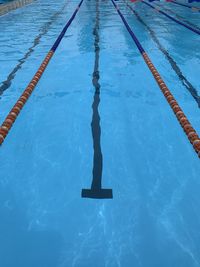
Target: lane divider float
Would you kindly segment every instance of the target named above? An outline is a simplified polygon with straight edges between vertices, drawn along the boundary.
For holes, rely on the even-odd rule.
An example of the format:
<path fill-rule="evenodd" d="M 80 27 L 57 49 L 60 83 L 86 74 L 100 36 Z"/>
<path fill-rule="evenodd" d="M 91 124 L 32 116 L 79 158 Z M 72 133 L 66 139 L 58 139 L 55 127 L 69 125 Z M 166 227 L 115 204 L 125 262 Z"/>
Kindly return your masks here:
<path fill-rule="evenodd" d="M 143 58 L 154 77 L 164 96 L 171 107 L 175 115 L 184 131 L 188 138 L 194 149 L 200 158 L 200 139 L 197 133 L 194 129 L 176 100 L 163 80 L 155 67 L 150 59 L 139 41 L 136 36 L 133 32 L 119 9 L 118 5 L 112 0 L 111 0 L 118 13 L 122 20 L 129 33 L 136 45 Z"/>
<path fill-rule="evenodd" d="M 51 48 L 35 74 L 30 82 L 9 113 L 0 127 L 0 145 L 2 144 L 10 130 L 13 124 L 17 118 L 20 112 L 32 93 L 40 79 L 55 52 L 66 32 L 69 27 L 74 19 L 77 13 L 83 2 L 83 0 L 81 0 L 70 19 L 69 19 L 67 23 Z"/>
<path fill-rule="evenodd" d="M 170 2 L 175 4 L 189 8 L 193 10 L 194 11 L 200 12 L 200 8 L 192 6 L 191 6 L 181 3 L 171 0 Z"/>
<path fill-rule="evenodd" d="M 194 28 L 198 29 L 200 32 L 200 27 L 199 27 L 195 24 L 194 24 L 191 22 L 187 20 L 183 17 L 177 14 L 177 13 L 170 9 L 162 6 L 162 10 L 169 12 L 172 14 L 178 19 L 184 22 L 188 25 L 189 25 Z M 156 3 L 156 7 L 161 8 L 161 7 L 160 3 L 158 3 L 160 4 Z"/>
<path fill-rule="evenodd" d="M 160 10 L 160 8 L 155 7 L 149 3 L 145 1 L 142 0 L 141 2 L 145 4 L 153 9 L 167 17 L 180 25 L 181 25 L 190 30 L 198 34 L 199 36 L 200 34 L 200 30 L 194 28 L 190 26 L 185 23 L 178 20 L 164 12 L 165 11 Z"/>

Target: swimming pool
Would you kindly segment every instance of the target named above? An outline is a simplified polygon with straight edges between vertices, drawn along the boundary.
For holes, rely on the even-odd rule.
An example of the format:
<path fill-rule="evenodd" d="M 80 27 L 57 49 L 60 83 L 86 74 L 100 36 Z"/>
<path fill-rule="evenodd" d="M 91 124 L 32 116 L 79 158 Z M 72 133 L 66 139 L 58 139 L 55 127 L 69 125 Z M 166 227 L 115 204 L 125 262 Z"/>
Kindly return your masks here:
<path fill-rule="evenodd" d="M 199 210 L 200 170 L 199 159 L 192 147 L 129 34 L 111 1 L 91 1 L 85 0 L 68 30 L 35 89 L 11 129 L 0 149 L 0 237 L 0 261 L 2 267 L 85 267 L 120 266 L 125 267 L 140 266 L 148 267 L 163 266 L 200 267 L 200 238 L 199 233 L 200 219 Z M 71 0 L 51 1 L 41 0 L 0 17 L 0 58 L 1 62 L 0 87 L 1 96 L 0 122 L 1 124 L 32 78 L 62 29 L 80 2 Z M 200 134 L 199 111 L 200 84 L 198 79 L 200 55 L 199 44 L 199 35 L 183 27 L 142 3 L 132 4 L 133 12 L 124 1 L 120 0 L 116 2 L 127 21 L 195 129 Z M 199 13 L 180 6 L 162 2 L 153 4 L 177 19 L 182 18 L 198 29 L 200 26 Z M 81 197 L 82 189 L 90 188 L 94 173 L 102 179 L 102 188 L 112 189 L 113 199 L 93 199 Z"/>

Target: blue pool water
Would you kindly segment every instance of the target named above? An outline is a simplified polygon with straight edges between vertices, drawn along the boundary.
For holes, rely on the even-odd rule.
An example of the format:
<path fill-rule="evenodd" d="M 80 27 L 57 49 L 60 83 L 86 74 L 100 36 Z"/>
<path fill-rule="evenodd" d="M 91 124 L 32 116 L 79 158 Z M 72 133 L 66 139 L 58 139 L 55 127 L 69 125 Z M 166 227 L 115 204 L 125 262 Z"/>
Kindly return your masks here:
<path fill-rule="evenodd" d="M 0 4 L 5 4 L 11 2 L 13 0 L 0 0 Z"/>
<path fill-rule="evenodd" d="M 33 93 L 17 119 L 0 150 L 0 267 L 7 267 L 174 267 L 200 267 L 200 167 L 199 160 L 178 122 L 113 6 L 109 0 L 85 0 Z M 73 0 L 48 1 L 40 0 L 0 17 L 0 124 L 2 122 L 29 82 L 65 24 L 76 8 L 78 1 Z M 200 89 L 199 74 L 200 52 L 198 35 L 168 19 L 142 3 L 132 4 L 135 14 L 120 0 L 117 4 L 146 51 L 196 130 L 200 135 Z M 81 197 L 81 189 L 90 188 L 93 176 L 93 143 L 101 145 L 94 149 L 97 153 L 97 171 L 100 175 L 99 158 L 102 152 L 102 187 L 113 189 L 113 199 L 90 199 Z M 173 4 L 160 2 L 156 4 L 171 15 L 180 17 L 200 28 L 200 13 Z M 93 126 L 93 136 L 91 125 L 92 120 L 96 122 Z M 98 126 L 98 114 L 100 121 Z"/>

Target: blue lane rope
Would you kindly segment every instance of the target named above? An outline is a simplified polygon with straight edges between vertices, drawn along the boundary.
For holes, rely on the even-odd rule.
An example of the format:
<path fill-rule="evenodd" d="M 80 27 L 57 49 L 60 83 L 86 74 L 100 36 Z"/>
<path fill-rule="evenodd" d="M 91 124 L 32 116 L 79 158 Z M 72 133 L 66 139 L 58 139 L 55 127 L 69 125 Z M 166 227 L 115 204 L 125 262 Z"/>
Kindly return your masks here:
<path fill-rule="evenodd" d="M 83 1 L 83 0 L 79 3 L 79 4 L 71 17 L 56 40 L 52 47 L 49 51 L 42 63 L 30 82 L 26 88 L 13 107 L 9 113 L 0 127 L 0 145 L 3 143 L 12 126 L 17 118 L 19 114 L 31 95 L 36 86 L 44 72 L 51 59 L 55 52 L 65 33 L 74 19 Z"/>
<path fill-rule="evenodd" d="M 111 0 L 113 4 L 117 10 L 117 11 L 125 25 L 128 31 L 133 39 L 141 54 L 143 54 L 145 51 L 139 41 L 136 36 L 131 29 L 124 17 L 120 11 L 118 7 L 113 0 Z"/>
<path fill-rule="evenodd" d="M 81 0 L 81 1 L 78 5 L 76 9 L 71 17 L 65 26 L 62 31 L 53 45 L 51 49 L 51 51 L 55 52 L 60 43 L 66 32 L 69 27 L 74 19 L 77 13 L 83 2 L 83 0 Z"/>
<path fill-rule="evenodd" d="M 145 1 L 140 1 L 145 4 L 153 9 L 154 9 L 165 16 L 172 20 L 180 25 L 181 25 L 190 30 L 194 32 L 199 35 L 200 35 L 200 30 L 196 29 L 195 29 L 192 27 L 174 18 L 163 11 L 162 11 L 159 9 L 150 4 Z"/>
<path fill-rule="evenodd" d="M 177 2 L 172 0 L 172 1 L 169 2 L 182 6 L 192 9 L 193 9 L 198 12 L 200 12 L 199 8 L 194 6 L 190 6 L 182 3 Z"/>
<path fill-rule="evenodd" d="M 195 130 L 187 118 L 183 111 L 165 83 L 164 81 L 150 59 L 142 46 L 136 36 L 131 29 L 126 20 L 119 9 L 119 7 L 115 4 L 114 0 L 110 0 L 116 9 L 124 24 L 133 40 L 141 54 L 144 60 L 152 74 L 158 85 L 161 91 L 169 104 L 175 115 L 180 124 L 188 138 L 194 149 L 200 158 L 200 138 Z"/>
<path fill-rule="evenodd" d="M 168 8 L 164 7 L 157 3 L 156 2 L 156 7 L 161 8 L 162 8 L 162 10 L 169 12 L 172 14 L 178 19 L 182 21 L 188 25 L 189 25 L 195 29 L 196 29 L 200 30 L 200 26 L 199 28 L 196 24 L 194 24 L 187 20 L 183 17 L 179 15 L 175 12 L 173 12 L 175 11 Z"/>

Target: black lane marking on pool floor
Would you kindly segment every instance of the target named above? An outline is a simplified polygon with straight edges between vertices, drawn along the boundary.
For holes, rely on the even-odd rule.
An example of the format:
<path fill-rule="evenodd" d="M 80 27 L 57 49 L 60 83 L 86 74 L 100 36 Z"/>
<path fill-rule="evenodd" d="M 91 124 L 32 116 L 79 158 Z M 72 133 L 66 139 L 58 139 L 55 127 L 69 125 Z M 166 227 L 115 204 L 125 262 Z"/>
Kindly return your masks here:
<path fill-rule="evenodd" d="M 99 40 L 100 42 L 99 35 L 99 23 L 100 19 L 99 8 L 99 0 L 96 0 L 96 14 L 95 25 L 93 31 L 94 39 L 95 61 L 94 66 L 93 77 L 92 82 L 95 90 L 92 107 L 93 112 L 91 126 L 93 141 L 94 154 L 93 159 L 93 178 L 92 183 L 90 189 L 82 189 L 82 198 L 95 198 L 99 199 L 108 198 L 113 198 L 112 189 L 102 189 L 102 177 L 103 161 L 103 157 L 101 149 L 101 136 L 100 117 L 98 108 L 100 103 L 100 85 L 99 81 L 100 77 L 99 70 L 99 61 L 100 51 Z"/>
<path fill-rule="evenodd" d="M 156 36 L 155 32 L 147 25 L 136 11 L 128 4 L 127 5 L 129 8 L 134 14 L 140 23 L 144 25 L 146 27 L 150 34 L 153 40 L 157 45 L 157 46 L 159 49 L 165 56 L 170 64 L 172 68 L 179 78 L 182 83 L 186 88 L 192 96 L 197 103 L 199 108 L 200 108 L 200 96 L 199 96 L 197 91 L 194 87 L 187 79 L 182 73 L 180 68 L 179 67 L 176 62 L 165 48 L 161 44 Z"/>
<path fill-rule="evenodd" d="M 12 80 L 16 77 L 15 76 L 19 69 L 20 70 L 22 66 L 34 51 L 34 48 L 40 43 L 40 39 L 49 31 L 49 29 L 53 23 L 57 18 L 63 11 L 68 4 L 69 1 L 67 1 L 64 5 L 60 11 L 58 11 L 53 15 L 52 16 L 49 21 L 45 23 L 43 27 L 40 29 L 40 33 L 37 35 L 33 41 L 33 45 L 31 46 L 21 59 L 18 60 L 19 63 L 17 64 L 9 74 L 7 77 L 7 79 L 0 84 L 2 84 L 0 87 L 0 97 L 4 92 L 4 91 L 8 89 L 12 84 Z"/>
<path fill-rule="evenodd" d="M 198 30 L 200 30 L 200 26 L 199 28 L 196 24 L 194 24 L 187 20 L 183 17 L 179 15 L 170 9 L 162 6 L 162 4 L 161 6 L 159 2 L 159 5 L 157 2 L 156 5 L 153 6 L 161 8 L 165 11 L 167 11 L 174 15 L 180 20 L 181 20 L 191 26 L 197 29 Z"/>
<path fill-rule="evenodd" d="M 170 3 L 173 3 L 177 5 L 192 9 L 194 9 L 198 12 L 200 12 L 200 9 L 198 7 L 186 5 L 186 4 L 178 2 L 172 0 Z"/>
<path fill-rule="evenodd" d="M 193 32 L 199 35 L 200 35 L 200 31 L 197 29 L 185 23 L 181 20 L 179 20 L 165 12 L 159 8 L 158 8 L 155 6 L 144 0 L 141 0 L 141 4 L 142 3 L 151 8 L 156 12 L 163 15 L 164 16 L 176 23 Z"/>

